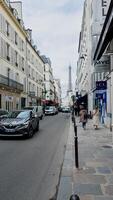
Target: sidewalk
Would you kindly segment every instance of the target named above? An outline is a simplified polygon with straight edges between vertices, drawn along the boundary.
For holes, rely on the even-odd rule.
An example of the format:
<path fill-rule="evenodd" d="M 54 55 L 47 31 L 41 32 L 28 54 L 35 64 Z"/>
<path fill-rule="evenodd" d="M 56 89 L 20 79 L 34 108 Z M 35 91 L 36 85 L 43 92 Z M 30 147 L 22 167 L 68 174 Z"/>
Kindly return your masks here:
<path fill-rule="evenodd" d="M 111 133 L 108 129 L 101 126 L 99 130 L 94 130 L 92 124 L 92 120 L 89 120 L 88 124 L 87 125 L 87 129 L 85 130 L 82 129 L 81 124 L 79 124 L 77 119 L 78 134 L 78 138 L 79 144 L 78 142 L 79 152 L 79 169 L 75 169 L 74 152 L 74 131 L 73 124 L 74 123 L 70 122 L 70 130 L 68 138 L 67 146 L 65 154 L 64 162 L 62 170 L 59 189 L 58 193 L 57 200 L 69 200 L 69 198 L 72 193 L 76 193 L 80 196 L 80 200 L 113 200 L 113 156 L 112 137 Z"/>

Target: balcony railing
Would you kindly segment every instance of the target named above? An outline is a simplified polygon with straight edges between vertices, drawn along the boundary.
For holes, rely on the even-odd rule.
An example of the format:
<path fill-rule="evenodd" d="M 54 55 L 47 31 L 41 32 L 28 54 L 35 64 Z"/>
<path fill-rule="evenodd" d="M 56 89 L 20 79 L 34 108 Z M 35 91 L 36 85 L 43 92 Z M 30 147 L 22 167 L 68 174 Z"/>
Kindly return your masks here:
<path fill-rule="evenodd" d="M 13 89 L 20 90 L 18 91 L 23 91 L 23 84 L 17 82 L 9 78 L 2 75 L 0 75 L 0 85 L 7 86 Z"/>

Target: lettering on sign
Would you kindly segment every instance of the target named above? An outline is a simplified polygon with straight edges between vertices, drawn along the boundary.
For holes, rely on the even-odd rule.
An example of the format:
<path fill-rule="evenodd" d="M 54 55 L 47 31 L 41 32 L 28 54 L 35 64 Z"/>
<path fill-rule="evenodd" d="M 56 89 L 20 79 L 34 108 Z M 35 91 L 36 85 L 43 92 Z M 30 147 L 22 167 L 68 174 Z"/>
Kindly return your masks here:
<path fill-rule="evenodd" d="M 102 6 L 102 16 L 106 16 L 107 14 L 107 8 L 106 10 L 107 6 L 107 0 L 101 0 Z"/>
<path fill-rule="evenodd" d="M 109 65 L 110 63 L 110 61 L 108 60 L 103 60 L 105 61 L 99 60 L 101 61 L 97 61 L 96 64 L 99 65 L 97 64 L 102 65 Z"/>

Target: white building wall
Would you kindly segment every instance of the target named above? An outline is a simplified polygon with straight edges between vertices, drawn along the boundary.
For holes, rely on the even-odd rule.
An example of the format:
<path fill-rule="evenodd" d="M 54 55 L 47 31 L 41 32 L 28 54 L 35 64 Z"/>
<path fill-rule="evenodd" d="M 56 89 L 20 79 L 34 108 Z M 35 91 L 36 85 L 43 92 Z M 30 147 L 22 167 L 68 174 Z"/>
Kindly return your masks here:
<path fill-rule="evenodd" d="M 35 93 L 35 97 L 38 98 L 38 97 L 42 98 L 42 93 L 44 86 L 43 87 L 44 79 L 44 64 L 41 58 L 34 48 L 30 42 L 28 42 L 28 37 L 27 33 L 24 28 L 24 26 L 22 22 L 22 13 L 21 2 L 15 2 L 18 4 L 13 4 L 14 6 L 13 7 L 17 6 L 18 11 L 17 13 L 15 9 L 13 12 L 5 5 L 7 7 L 2 7 L 1 1 L 0 3 L 0 75 L 2 75 L 11 79 L 23 85 L 24 90 L 21 92 L 17 91 L 12 88 L 10 91 L 6 91 L 6 89 L 3 89 L 4 91 L 0 88 L 0 93 L 5 93 L 6 96 L 11 96 L 12 94 L 13 98 L 12 99 L 18 98 L 19 99 L 20 107 L 21 109 L 21 98 L 25 98 L 27 100 L 26 104 L 30 103 L 28 101 L 29 97 L 28 96 L 30 91 Z M 5 4 L 4 0 L 2 4 Z M 20 20 L 16 19 L 20 17 Z M 2 106 L 5 108 L 5 105 Z M 14 103 L 16 106 L 15 102 Z"/>
<path fill-rule="evenodd" d="M 55 90 L 56 94 L 56 100 L 59 105 L 61 105 L 61 89 L 60 80 L 58 79 L 54 79 L 54 84 L 55 88 L 56 92 Z"/>
<path fill-rule="evenodd" d="M 46 100 L 54 100 L 54 88 L 53 73 L 52 68 L 49 63 L 45 63 L 45 73 L 44 71 L 45 77 L 45 81 L 43 82 L 45 82 L 46 96 Z"/>
<path fill-rule="evenodd" d="M 78 92 L 82 94 L 83 93 L 88 93 L 88 109 L 89 111 L 93 109 L 93 102 L 92 83 L 92 75 L 95 69 L 94 68 L 92 60 L 93 58 L 94 53 L 99 37 L 105 18 L 108 8 L 110 1 L 111 0 L 85 0 L 84 7 L 83 17 L 81 31 L 81 39 L 80 43 L 79 56 L 77 70 L 77 76 Z M 81 57 L 85 57 L 83 58 L 81 60 Z"/>
<path fill-rule="evenodd" d="M 6 8 L 2 6 L 1 2 L 0 4 L 0 75 L 4 75 L 3 79 L 6 83 L 8 79 L 8 76 L 10 80 L 11 78 L 10 82 L 12 81 L 13 85 L 10 89 L 6 89 L 5 86 L 0 88 L 0 92 L 2 95 L 2 107 L 5 109 L 10 109 L 8 110 L 19 108 L 21 107 L 21 102 L 20 100 L 22 96 L 22 98 L 26 98 L 27 94 L 25 93 L 27 92 L 26 87 L 26 65 L 25 67 L 26 51 L 25 47 L 26 43 L 26 34 L 22 27 L 17 20 L 15 16 L 14 17 L 10 10 L 6 5 Z M 18 87 L 20 85 L 19 84 L 23 84 L 24 88 L 23 92 L 21 92 L 14 87 L 14 83 L 16 86 L 16 82 L 18 82 Z M 10 99 L 12 100 L 10 102 L 9 98 Z M 2 3 L 5 4 L 5 3 L 6 2 Z"/>
<path fill-rule="evenodd" d="M 91 45 L 90 40 L 91 42 L 90 33 L 90 26 L 91 6 L 91 0 L 86 0 L 84 3 L 84 8 L 82 21 L 81 32 L 80 42 L 79 51 L 79 56 L 77 70 L 77 81 L 78 93 L 82 95 L 88 94 L 89 97 L 90 85 L 91 67 L 91 63 L 89 57 L 90 59 L 91 49 Z M 90 111 L 90 108 L 89 109 Z"/>
<path fill-rule="evenodd" d="M 28 89 L 28 93 L 33 92 L 34 92 L 36 97 L 38 98 L 36 99 L 41 98 L 42 98 L 42 92 L 44 88 L 44 84 L 43 86 L 44 80 L 44 64 L 37 52 L 35 50 L 33 46 L 28 42 L 27 43 L 27 70 L 28 82 L 28 86 L 30 83 L 31 87 L 29 88 Z M 29 102 L 28 103 L 29 105 Z"/>

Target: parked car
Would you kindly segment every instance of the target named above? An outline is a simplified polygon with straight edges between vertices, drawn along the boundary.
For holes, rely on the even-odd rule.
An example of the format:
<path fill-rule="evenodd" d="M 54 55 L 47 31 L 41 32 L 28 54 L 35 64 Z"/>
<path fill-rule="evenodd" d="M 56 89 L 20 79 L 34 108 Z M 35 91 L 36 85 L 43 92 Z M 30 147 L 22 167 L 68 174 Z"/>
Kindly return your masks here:
<path fill-rule="evenodd" d="M 35 114 L 30 110 L 18 110 L 10 112 L 8 116 L 0 121 L 0 136 L 23 136 L 32 137 L 34 133 L 35 130 L 39 131 L 39 118 L 35 116 Z"/>
<path fill-rule="evenodd" d="M 0 120 L 6 117 L 7 117 L 7 116 L 9 113 L 7 110 L 1 109 L 0 110 Z"/>
<path fill-rule="evenodd" d="M 45 109 L 45 115 L 55 115 L 56 114 L 56 110 L 54 106 L 47 106 Z"/>
<path fill-rule="evenodd" d="M 43 112 L 43 107 L 41 106 L 28 106 L 23 108 L 25 109 L 23 110 L 32 110 L 34 114 L 35 113 L 40 119 L 42 119 L 44 115 Z"/>
<path fill-rule="evenodd" d="M 63 113 L 70 113 L 71 111 L 70 107 L 63 107 L 62 110 Z"/>
<path fill-rule="evenodd" d="M 43 107 L 44 106 L 38 106 L 38 115 L 41 120 L 42 120 L 44 116 Z"/>

